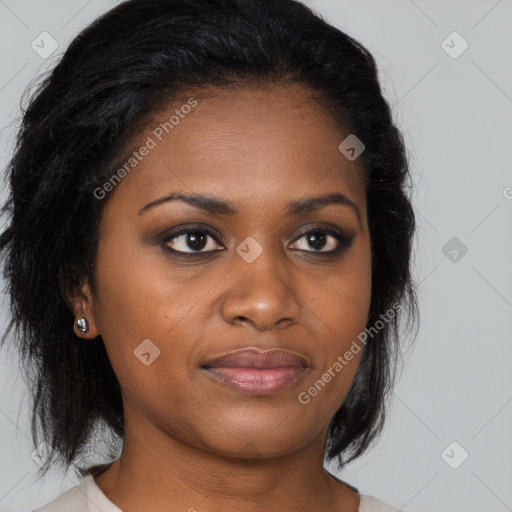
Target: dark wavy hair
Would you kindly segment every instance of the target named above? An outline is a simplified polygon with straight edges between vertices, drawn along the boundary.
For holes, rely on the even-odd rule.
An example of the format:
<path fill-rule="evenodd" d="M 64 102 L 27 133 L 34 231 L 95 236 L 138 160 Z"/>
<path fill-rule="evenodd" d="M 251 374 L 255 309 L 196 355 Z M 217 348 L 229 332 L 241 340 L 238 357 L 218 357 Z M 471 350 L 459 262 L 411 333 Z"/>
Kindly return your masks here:
<path fill-rule="evenodd" d="M 11 334 L 32 394 L 32 439 L 37 447 L 43 440 L 51 448 L 40 470 L 44 475 L 55 460 L 84 474 L 101 466 L 82 469 L 75 462 L 86 453 L 99 426 L 106 427 L 111 449 L 124 437 L 124 419 L 120 386 L 107 355 L 101 335 L 85 344 L 72 332 L 74 316 L 63 297 L 87 278 L 93 283 L 100 217 L 105 203 L 93 197 L 93 190 L 106 182 L 135 132 L 179 93 L 193 88 L 222 87 L 258 87 L 299 84 L 312 92 L 344 130 L 356 135 L 365 145 L 363 160 L 372 256 L 372 291 L 368 325 L 373 327 L 394 304 L 400 304 L 399 313 L 366 342 L 354 383 L 342 405 L 330 421 L 324 455 L 327 460 L 338 459 L 339 468 L 365 451 L 380 432 L 401 353 L 401 327 L 416 324 L 418 302 L 410 270 L 415 219 L 410 200 L 410 176 L 404 141 L 381 92 L 375 60 L 365 47 L 296 0 L 129 0 L 119 4 L 83 30 L 72 42 L 58 64 L 44 77 L 25 107 L 8 173 L 11 193 L 1 212 L 9 218 L 0 240 L 0 248 L 12 316 L 1 343 Z"/>

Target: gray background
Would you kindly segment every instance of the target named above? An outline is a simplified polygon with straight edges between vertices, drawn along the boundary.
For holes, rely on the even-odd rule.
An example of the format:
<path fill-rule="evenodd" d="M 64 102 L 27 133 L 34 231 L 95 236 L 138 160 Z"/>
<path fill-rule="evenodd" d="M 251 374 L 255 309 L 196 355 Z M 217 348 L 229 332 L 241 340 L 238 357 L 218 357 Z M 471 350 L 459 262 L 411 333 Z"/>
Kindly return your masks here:
<path fill-rule="evenodd" d="M 365 492 L 410 512 L 453 511 L 503 512 L 512 509 L 512 371 L 512 262 L 512 175 L 511 171 L 512 105 L 512 0 L 451 1 L 403 0 L 320 0 L 307 2 L 331 22 L 369 47 L 378 62 L 382 85 L 408 145 L 415 186 L 414 201 L 419 225 L 415 248 L 415 277 L 419 283 L 421 322 L 414 348 L 407 352 L 403 373 L 395 393 L 386 428 L 376 447 L 339 475 Z M 0 0 L 0 41 L 2 56 L 0 82 L 2 171 L 11 152 L 21 94 L 36 74 L 50 67 L 82 27 L 118 2 L 102 0 Z M 16 357 L 4 350 L 1 355 L 0 402 L 1 453 L 0 482 L 0 511 L 25 512 L 42 505 L 79 481 L 71 473 L 64 477 L 56 473 L 38 482 L 35 478 L 36 462 L 32 459 L 25 384 L 18 373 Z M 44 30 L 58 42 L 59 48 L 47 59 L 40 57 L 30 46 Z M 5 296 L 0 319 L 4 328 L 7 309 Z M 470 46 L 459 56 L 465 40 Z M 470 455 L 461 465 L 465 451 Z"/>

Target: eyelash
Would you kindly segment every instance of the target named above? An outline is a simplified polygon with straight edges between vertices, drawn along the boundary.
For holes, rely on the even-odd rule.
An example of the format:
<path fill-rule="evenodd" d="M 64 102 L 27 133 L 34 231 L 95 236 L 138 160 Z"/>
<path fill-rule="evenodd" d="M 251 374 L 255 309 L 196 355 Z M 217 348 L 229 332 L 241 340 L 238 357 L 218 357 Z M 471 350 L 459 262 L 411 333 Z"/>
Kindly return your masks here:
<path fill-rule="evenodd" d="M 216 243 L 220 245 L 219 239 L 223 237 L 209 229 L 197 226 L 188 226 L 165 237 L 161 242 L 162 246 L 166 251 L 183 258 L 192 258 L 203 257 L 217 252 L 221 252 L 221 249 L 217 249 L 208 251 L 200 251 L 192 252 L 178 251 L 168 246 L 169 242 L 184 235 L 195 232 L 205 234 L 213 239 Z M 294 249 L 301 252 L 310 253 L 321 257 L 337 255 L 344 250 L 348 249 L 352 245 L 353 235 L 350 236 L 341 231 L 336 230 L 321 226 L 314 226 L 303 232 L 291 243 L 295 243 L 307 235 L 314 233 L 322 233 L 333 237 L 339 243 L 335 249 L 327 251 L 321 251 Z"/>

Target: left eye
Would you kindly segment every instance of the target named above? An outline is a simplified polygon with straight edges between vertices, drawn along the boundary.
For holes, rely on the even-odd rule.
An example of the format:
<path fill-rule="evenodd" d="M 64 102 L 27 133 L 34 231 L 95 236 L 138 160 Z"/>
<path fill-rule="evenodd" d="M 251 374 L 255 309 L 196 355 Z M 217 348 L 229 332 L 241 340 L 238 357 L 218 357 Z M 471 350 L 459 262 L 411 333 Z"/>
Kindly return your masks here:
<path fill-rule="evenodd" d="M 305 233 L 293 243 L 300 245 L 297 247 L 291 247 L 299 250 L 305 250 L 309 252 L 315 252 L 332 253 L 342 248 L 348 247 L 351 243 L 351 239 L 340 233 L 337 233 L 333 231 L 324 229 L 314 229 Z M 305 240 L 305 243 L 300 244 L 301 240 Z M 308 246 L 313 248 L 313 250 L 307 248 Z"/>

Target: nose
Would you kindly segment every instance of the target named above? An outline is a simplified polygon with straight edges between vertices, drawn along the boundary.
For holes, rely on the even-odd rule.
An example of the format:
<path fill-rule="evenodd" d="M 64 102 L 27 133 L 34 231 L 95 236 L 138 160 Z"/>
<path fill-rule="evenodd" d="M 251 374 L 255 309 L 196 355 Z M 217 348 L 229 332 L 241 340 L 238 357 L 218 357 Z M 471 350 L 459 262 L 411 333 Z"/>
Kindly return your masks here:
<path fill-rule="evenodd" d="M 301 309 L 290 276 L 292 271 L 287 271 L 279 261 L 265 250 L 254 262 L 248 263 L 242 259 L 235 263 L 236 267 L 230 277 L 226 277 L 229 281 L 228 288 L 223 297 L 221 307 L 223 317 L 225 321 L 231 324 L 248 324 L 257 330 L 267 330 L 275 328 L 281 328 L 297 323 Z"/>

